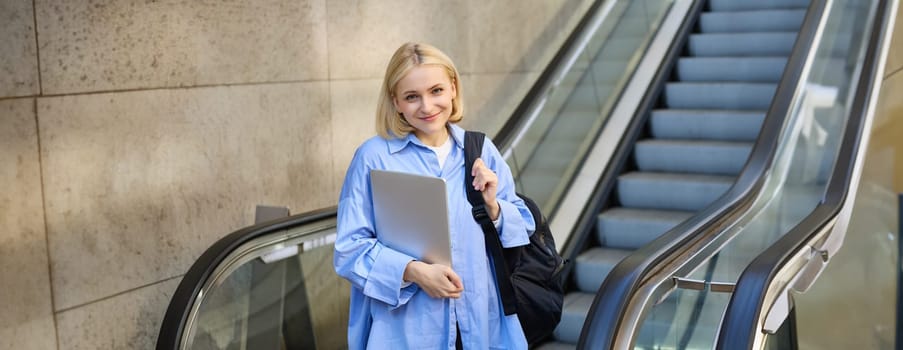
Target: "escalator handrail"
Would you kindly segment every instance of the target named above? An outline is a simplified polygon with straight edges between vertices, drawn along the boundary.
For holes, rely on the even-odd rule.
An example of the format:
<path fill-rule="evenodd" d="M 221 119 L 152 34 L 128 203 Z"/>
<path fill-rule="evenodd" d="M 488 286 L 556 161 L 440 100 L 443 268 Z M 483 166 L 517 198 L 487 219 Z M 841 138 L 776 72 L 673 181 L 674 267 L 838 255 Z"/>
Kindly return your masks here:
<path fill-rule="evenodd" d="M 808 57 L 816 36 L 817 28 L 827 0 L 813 0 L 810 4 L 773 100 L 766 114 L 761 131 L 737 180 L 728 191 L 696 215 L 671 229 L 648 244 L 633 252 L 614 267 L 609 273 L 597 293 L 584 323 L 578 347 L 580 349 L 612 348 L 619 337 L 634 337 L 619 334 L 631 300 L 649 278 L 661 272 L 661 265 L 677 266 L 683 262 L 675 261 L 686 252 L 689 246 L 724 238 L 717 235 L 724 223 L 734 220 L 752 203 L 763 184 L 775 155 L 784 123 L 792 108 L 796 93 L 800 88 L 800 78 L 805 69 Z M 675 42 L 669 55 L 672 59 L 669 67 L 662 67 L 657 74 L 658 88 L 649 90 L 639 113 L 650 114 L 659 100 L 661 92 L 692 29 L 691 25 L 682 27 L 684 38 Z M 633 144 L 620 147 L 618 156 L 626 162 Z M 611 183 L 596 190 L 611 192 Z M 607 176 L 607 181 L 614 181 L 617 176 Z M 697 19 L 700 13 L 700 8 L 696 14 Z"/>
<path fill-rule="evenodd" d="M 827 229 L 838 216 L 851 188 L 860 149 L 867 146 L 862 143 L 863 133 L 871 132 L 864 129 L 870 113 L 869 103 L 877 93 L 874 88 L 881 78 L 880 74 L 882 61 L 881 46 L 887 36 L 883 28 L 894 15 L 889 9 L 893 1 L 880 0 L 877 13 L 885 15 L 875 18 L 872 26 L 862 70 L 856 89 L 856 93 L 850 111 L 850 117 L 844 133 L 838 156 L 822 201 L 809 215 L 772 245 L 759 255 L 748 265 L 739 278 L 726 310 L 717 341 L 716 349 L 750 349 L 755 344 L 756 334 L 760 331 L 758 324 L 766 305 L 766 293 L 781 269 L 790 261 L 794 254 L 815 238 L 818 233 Z"/>
<path fill-rule="evenodd" d="M 244 244 L 260 237 L 284 230 L 329 219 L 335 219 L 338 207 L 332 206 L 267 222 L 244 228 L 231 233 L 220 239 L 208 248 L 204 252 L 192 265 L 181 280 L 169 303 L 161 325 L 156 344 L 156 350 L 166 350 L 179 349 L 188 319 L 199 292 L 220 264 Z M 555 66 L 567 60 L 575 51 L 574 46 L 578 45 L 579 36 L 589 25 L 594 14 L 605 3 L 614 0 L 595 0 L 583 15 L 581 19 L 526 95 L 515 111 L 493 138 L 500 148 L 511 139 L 512 135 L 521 127 L 533 100 L 544 94 L 556 72 Z"/>
<path fill-rule="evenodd" d="M 220 239 L 207 249 L 193 264 L 185 275 L 173 295 L 165 314 L 157 341 L 156 349 L 178 349 L 186 322 L 196 298 L 201 288 L 219 266 L 231 253 L 244 244 L 262 236 L 327 219 L 336 216 L 336 207 L 330 207 L 265 222 L 238 230 Z"/>

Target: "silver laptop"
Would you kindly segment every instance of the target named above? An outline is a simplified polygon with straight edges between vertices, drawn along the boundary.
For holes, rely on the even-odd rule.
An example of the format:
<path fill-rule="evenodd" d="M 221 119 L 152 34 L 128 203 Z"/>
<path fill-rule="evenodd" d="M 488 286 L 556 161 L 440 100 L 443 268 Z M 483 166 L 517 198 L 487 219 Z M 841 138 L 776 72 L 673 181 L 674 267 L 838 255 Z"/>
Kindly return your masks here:
<path fill-rule="evenodd" d="M 451 266 L 450 232 L 447 206 L 446 183 L 442 178 L 391 171 L 379 170 L 371 170 L 370 175 L 377 237 L 380 242 L 394 249 L 412 256 L 427 263 L 435 263 Z"/>

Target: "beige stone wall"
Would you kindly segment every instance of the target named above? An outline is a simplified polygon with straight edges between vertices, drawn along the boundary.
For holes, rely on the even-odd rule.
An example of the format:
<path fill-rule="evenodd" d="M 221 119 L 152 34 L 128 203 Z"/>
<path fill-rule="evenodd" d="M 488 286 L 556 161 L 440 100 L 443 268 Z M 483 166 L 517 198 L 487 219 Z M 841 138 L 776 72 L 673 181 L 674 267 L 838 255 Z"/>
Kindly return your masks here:
<path fill-rule="evenodd" d="M 885 69 L 885 77 L 874 123 L 871 148 L 884 149 L 890 158 L 884 163 L 889 169 L 870 169 L 873 174 L 882 176 L 885 184 L 896 193 L 903 193 L 903 146 L 900 135 L 903 135 L 903 99 L 899 98 L 903 92 L 903 6 L 899 6 L 894 30 Z"/>
<path fill-rule="evenodd" d="M 406 41 L 426 41 L 445 50 L 461 70 L 467 107 L 466 127 L 496 132 L 566 37 L 591 0 L 466 0 L 443 2 L 320 0 L 203 1 L 146 0 L 100 1 L 0 0 L 0 163 L 0 183 L 6 184 L 0 199 L 0 349 L 152 349 L 169 299 L 189 265 L 218 238 L 252 223 L 255 204 L 285 205 L 296 213 L 334 205 L 344 171 L 357 144 L 374 133 L 372 117 L 383 67 L 396 47 Z"/>

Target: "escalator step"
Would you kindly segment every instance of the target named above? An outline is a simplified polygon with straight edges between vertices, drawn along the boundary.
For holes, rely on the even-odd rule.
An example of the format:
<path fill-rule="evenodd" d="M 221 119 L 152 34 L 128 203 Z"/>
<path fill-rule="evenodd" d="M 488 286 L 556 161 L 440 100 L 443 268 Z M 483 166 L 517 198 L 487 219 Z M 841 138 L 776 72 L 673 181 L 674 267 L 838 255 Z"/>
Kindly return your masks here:
<path fill-rule="evenodd" d="M 652 136 L 656 138 L 675 139 L 731 140 L 736 141 L 753 141 L 757 138 L 766 112 L 755 112 L 724 110 L 689 110 L 667 109 L 668 110 L 653 110 L 650 121 L 650 128 Z"/>
<path fill-rule="evenodd" d="M 752 10 L 775 9 L 806 9 L 809 5 L 810 0 L 757 0 L 753 1 L 745 0 L 709 0 L 709 6 L 712 11 L 745 11 Z"/>
<path fill-rule="evenodd" d="M 732 176 L 633 172 L 632 172 L 620 175 L 617 184 L 618 199 L 623 207 L 669 210 L 697 211 L 702 209 L 727 191 L 736 179 Z"/>
<path fill-rule="evenodd" d="M 767 32 L 798 31 L 802 23 L 805 16 L 806 10 L 802 9 L 795 10 L 763 10 L 728 12 L 712 12 L 702 13 L 700 19 L 700 24 L 701 32 L 706 33 L 727 33 L 750 32 Z"/>
<path fill-rule="evenodd" d="M 614 266 L 633 251 L 627 250 L 610 248 L 594 247 L 581 253 L 575 260 L 574 273 L 575 279 L 579 290 L 588 293 L 595 293 Z"/>
<path fill-rule="evenodd" d="M 610 248 L 637 249 L 647 244 L 668 230 L 692 216 L 693 212 L 679 211 L 670 211 L 643 209 L 635 209 L 616 207 L 605 211 L 598 216 L 596 233 L 599 240 L 605 246 Z"/>
<path fill-rule="evenodd" d="M 534 349 L 539 350 L 576 350 L 576 344 L 571 344 L 554 341 L 550 341 L 542 344 Z"/>
<path fill-rule="evenodd" d="M 561 342 L 573 344 L 577 344 L 587 313 L 593 302 L 596 293 L 590 293 L 575 292 L 565 295 L 562 316 L 561 320 L 554 332 L 554 337 Z"/>
<path fill-rule="evenodd" d="M 688 50 L 691 56 L 714 57 L 783 56 L 790 56 L 797 34 L 796 32 L 766 32 L 764 33 L 729 33 L 695 34 L 690 35 Z"/>
<path fill-rule="evenodd" d="M 636 143 L 634 155 L 639 171 L 686 173 L 721 175 L 737 175 L 745 164 L 752 147 L 752 143 L 746 142 L 676 140 L 646 139 Z"/>
<path fill-rule="evenodd" d="M 741 58 L 717 57 L 685 57 L 678 60 L 677 71 L 678 80 L 685 82 L 759 82 L 776 83 L 780 81 L 787 61 L 786 57 L 745 57 Z"/>
<path fill-rule="evenodd" d="M 767 110 L 770 105 L 777 85 L 764 83 L 684 83 L 666 83 L 665 97 L 668 108 L 685 109 L 708 109 L 731 110 Z"/>

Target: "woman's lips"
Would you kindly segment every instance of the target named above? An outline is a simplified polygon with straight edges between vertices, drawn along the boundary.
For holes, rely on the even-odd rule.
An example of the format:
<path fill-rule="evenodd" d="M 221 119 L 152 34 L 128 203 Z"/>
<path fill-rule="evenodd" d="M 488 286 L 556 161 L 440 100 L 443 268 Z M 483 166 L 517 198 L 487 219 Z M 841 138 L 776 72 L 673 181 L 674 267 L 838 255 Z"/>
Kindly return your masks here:
<path fill-rule="evenodd" d="M 422 118 L 421 119 L 421 120 L 428 121 L 432 121 L 436 119 L 439 115 L 441 113 L 437 113 L 433 115 L 432 115 Z"/>

